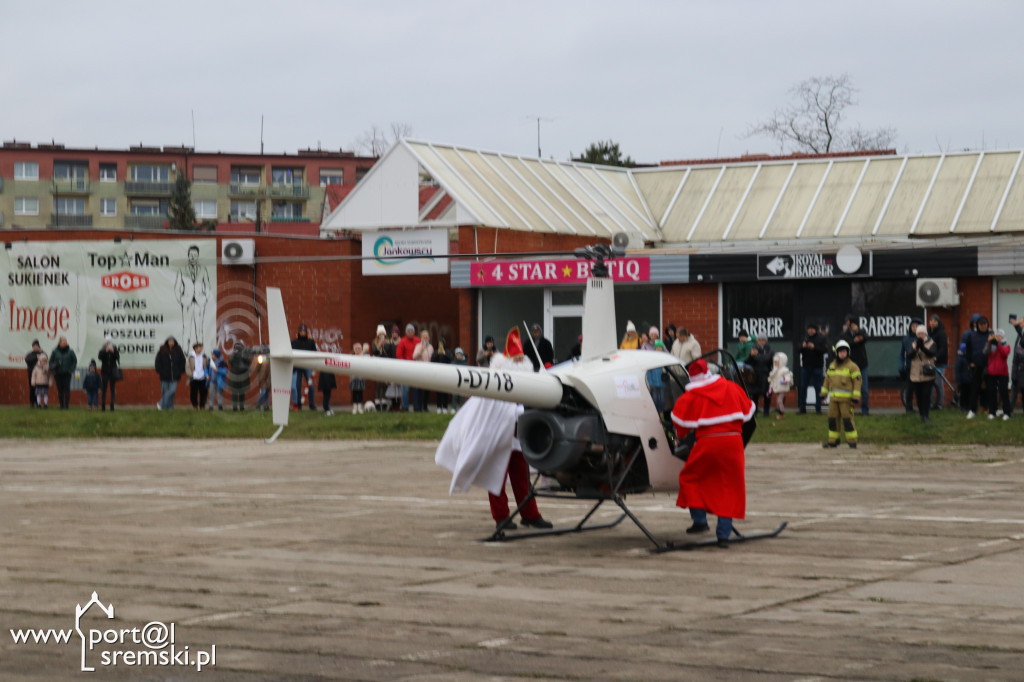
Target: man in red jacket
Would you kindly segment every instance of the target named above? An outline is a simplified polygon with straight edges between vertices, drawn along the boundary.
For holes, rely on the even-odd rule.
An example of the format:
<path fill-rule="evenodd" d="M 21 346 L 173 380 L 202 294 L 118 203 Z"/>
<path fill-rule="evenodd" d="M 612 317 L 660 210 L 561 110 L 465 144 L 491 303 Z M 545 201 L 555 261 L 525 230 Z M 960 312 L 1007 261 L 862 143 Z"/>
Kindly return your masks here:
<path fill-rule="evenodd" d="M 413 355 L 415 348 L 419 341 L 416 335 L 414 324 L 408 323 L 405 329 L 405 336 L 398 343 L 396 348 L 395 357 L 402 360 L 413 360 Z M 402 402 L 402 411 L 409 411 L 411 407 L 410 398 L 410 387 L 406 385 L 401 386 Z"/>
<path fill-rule="evenodd" d="M 719 547 L 728 548 L 733 519 L 743 519 L 745 515 L 745 489 L 743 423 L 750 420 L 756 411 L 756 406 L 739 385 L 716 374 L 709 374 L 706 362 L 700 358 L 689 365 L 690 380 L 683 395 L 677 401 L 671 413 L 678 437 L 683 438 L 695 430 L 696 440 L 685 466 L 680 474 L 677 506 L 689 509 L 693 524 L 686 533 L 693 534 L 708 532 L 707 511 L 718 516 L 716 531 Z"/>

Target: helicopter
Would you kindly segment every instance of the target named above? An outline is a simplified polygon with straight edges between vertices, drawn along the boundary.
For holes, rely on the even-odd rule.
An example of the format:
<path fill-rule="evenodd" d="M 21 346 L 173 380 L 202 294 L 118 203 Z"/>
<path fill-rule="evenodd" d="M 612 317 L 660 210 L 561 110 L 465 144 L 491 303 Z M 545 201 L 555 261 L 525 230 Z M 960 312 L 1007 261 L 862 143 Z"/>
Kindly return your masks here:
<path fill-rule="evenodd" d="M 279 428 L 267 442 L 273 442 L 288 423 L 292 369 L 309 369 L 413 386 L 423 389 L 481 397 L 520 404 L 525 408 L 518 420 L 518 436 L 525 460 L 535 472 L 529 496 L 505 521 L 508 526 L 530 499 L 538 497 L 584 500 L 592 505 L 574 526 L 508 534 L 501 523 L 485 541 L 500 542 L 542 536 L 584 532 L 614 527 L 628 517 L 653 544 L 656 553 L 714 545 L 716 539 L 682 543 L 659 540 L 624 503 L 627 495 L 655 492 L 678 492 L 680 472 L 684 463 L 672 424 L 659 413 L 647 381 L 648 371 L 663 371 L 672 400 L 683 393 L 690 378 L 680 360 L 670 353 L 618 349 L 615 334 L 614 282 L 609 276 L 607 261 L 625 255 L 624 246 L 599 244 L 576 249 L 573 255 L 591 262 L 584 298 L 583 329 L 580 357 L 538 372 L 471 367 L 292 349 L 281 293 L 279 288 L 267 287 L 269 346 L 273 422 Z M 734 358 L 722 349 L 704 355 L 711 368 L 743 385 L 743 380 Z M 776 536 L 787 526 L 785 522 L 772 530 L 742 534 L 734 528 L 733 543 Z M 615 504 L 622 513 L 605 524 L 590 521 L 605 501 Z M 756 424 L 753 419 L 744 426 L 745 446 Z M 549 484 L 539 486 L 542 475 Z"/>

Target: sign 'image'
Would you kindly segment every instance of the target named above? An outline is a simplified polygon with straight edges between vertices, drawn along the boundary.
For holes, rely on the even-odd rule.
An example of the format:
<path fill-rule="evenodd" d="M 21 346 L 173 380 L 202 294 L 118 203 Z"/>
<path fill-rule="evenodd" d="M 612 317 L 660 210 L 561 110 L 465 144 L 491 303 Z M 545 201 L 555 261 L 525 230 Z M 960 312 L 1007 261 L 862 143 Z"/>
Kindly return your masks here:
<path fill-rule="evenodd" d="M 770 254 L 757 256 L 757 278 L 761 280 L 784 279 L 832 279 L 871 276 L 872 258 L 866 258 L 853 271 L 844 271 L 837 262 L 836 253 L 794 253 L 790 254 Z"/>

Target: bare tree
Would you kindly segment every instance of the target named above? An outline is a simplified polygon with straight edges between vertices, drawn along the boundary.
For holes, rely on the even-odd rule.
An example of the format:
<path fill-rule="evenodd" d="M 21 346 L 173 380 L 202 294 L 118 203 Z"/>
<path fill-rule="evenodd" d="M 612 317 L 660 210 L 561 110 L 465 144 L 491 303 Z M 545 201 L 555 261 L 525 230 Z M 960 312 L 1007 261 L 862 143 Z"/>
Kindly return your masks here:
<path fill-rule="evenodd" d="M 391 122 L 389 130 L 385 130 L 375 124 L 358 136 L 353 144 L 355 151 L 366 156 L 380 157 L 402 138 L 410 136 L 413 131 L 411 124 L 400 122 Z"/>
<path fill-rule="evenodd" d="M 867 131 L 859 126 L 844 128 L 844 115 L 847 109 L 855 104 L 854 95 L 857 91 L 852 85 L 848 73 L 837 77 L 812 77 L 798 84 L 789 91 L 796 101 L 786 108 L 776 110 L 770 118 L 751 126 L 745 137 L 764 135 L 779 141 L 781 151 L 786 151 L 788 147 L 799 152 L 826 153 L 832 151 L 858 151 L 887 148 L 894 144 L 896 133 L 895 128 L 882 128 Z"/>

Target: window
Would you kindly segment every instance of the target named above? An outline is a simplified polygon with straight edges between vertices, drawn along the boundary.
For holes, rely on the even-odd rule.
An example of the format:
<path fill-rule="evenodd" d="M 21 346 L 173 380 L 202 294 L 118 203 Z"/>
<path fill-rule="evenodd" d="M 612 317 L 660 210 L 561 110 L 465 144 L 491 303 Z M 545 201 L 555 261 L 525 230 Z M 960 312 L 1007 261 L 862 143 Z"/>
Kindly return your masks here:
<path fill-rule="evenodd" d="M 304 173 L 304 168 L 272 168 L 272 183 L 276 185 L 285 185 L 302 184 Z"/>
<path fill-rule="evenodd" d="M 217 200 L 194 200 L 194 210 L 198 219 L 217 219 Z"/>
<path fill-rule="evenodd" d="M 339 185 L 343 184 L 344 171 L 341 169 L 321 169 L 319 182 L 320 186 L 335 185 Z"/>
<path fill-rule="evenodd" d="M 39 214 L 39 199 L 31 197 L 15 197 L 14 211 L 15 215 L 29 215 L 33 216 Z"/>
<path fill-rule="evenodd" d="M 58 215 L 85 215 L 85 198 L 59 198 L 54 200 L 54 212 Z"/>
<path fill-rule="evenodd" d="M 132 202 L 130 209 L 131 215 L 150 216 L 164 216 L 167 212 L 167 203 L 153 200 L 137 200 Z"/>
<path fill-rule="evenodd" d="M 14 180 L 38 180 L 38 163 L 34 162 L 15 162 L 14 167 Z"/>
<path fill-rule="evenodd" d="M 239 222 L 245 220 L 256 220 L 256 202 L 232 201 L 230 211 L 230 222 Z"/>
<path fill-rule="evenodd" d="M 356 183 L 358 183 L 366 176 L 370 169 L 362 168 L 358 168 L 356 171 Z"/>
<path fill-rule="evenodd" d="M 164 183 L 169 182 L 169 167 L 163 166 L 134 165 L 129 169 L 130 179 L 136 182 L 145 182 Z"/>
<path fill-rule="evenodd" d="M 116 163 L 101 163 L 99 166 L 99 178 L 100 182 L 117 182 L 117 167 Z"/>
<path fill-rule="evenodd" d="M 116 198 L 100 198 L 100 214 L 104 217 L 112 217 L 117 215 Z"/>
<path fill-rule="evenodd" d="M 84 180 L 88 178 L 88 165 L 84 162 L 59 162 L 54 162 L 53 171 L 53 179 L 58 180 L 73 181 Z"/>
<path fill-rule="evenodd" d="M 234 185 L 247 186 L 253 186 L 257 187 L 260 185 L 261 173 L 259 168 L 248 168 L 236 167 L 231 170 L 230 184 Z"/>
<path fill-rule="evenodd" d="M 217 166 L 195 166 L 193 170 L 193 182 L 196 184 L 217 184 Z"/>
<path fill-rule="evenodd" d="M 276 219 L 301 219 L 303 205 L 299 202 L 286 202 L 274 201 L 272 209 L 272 217 Z"/>

